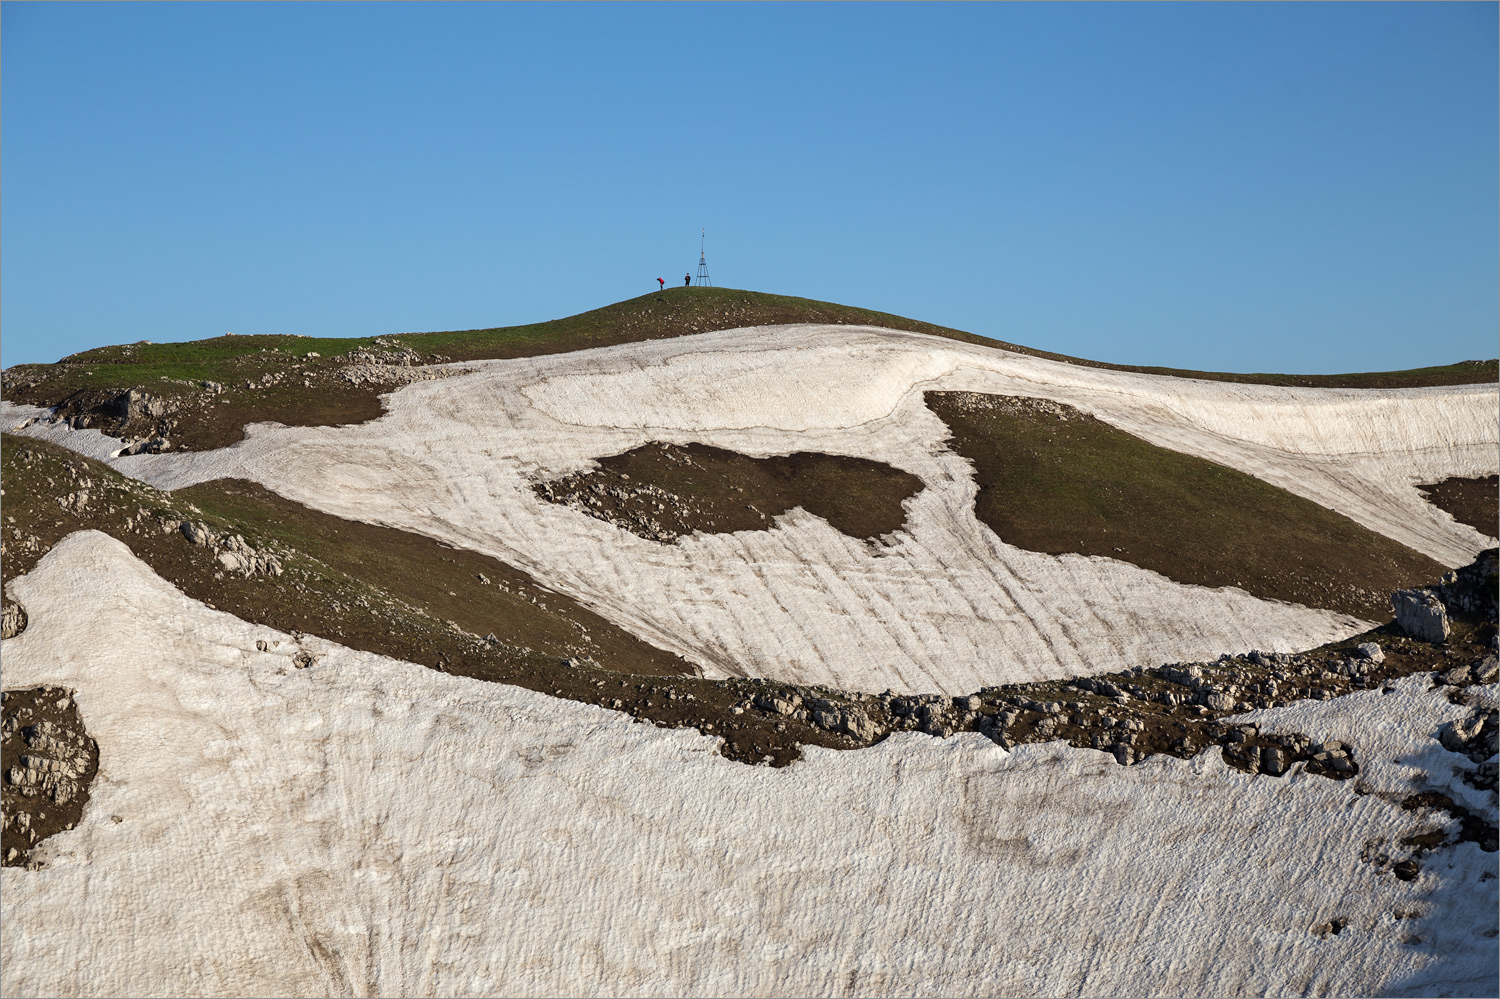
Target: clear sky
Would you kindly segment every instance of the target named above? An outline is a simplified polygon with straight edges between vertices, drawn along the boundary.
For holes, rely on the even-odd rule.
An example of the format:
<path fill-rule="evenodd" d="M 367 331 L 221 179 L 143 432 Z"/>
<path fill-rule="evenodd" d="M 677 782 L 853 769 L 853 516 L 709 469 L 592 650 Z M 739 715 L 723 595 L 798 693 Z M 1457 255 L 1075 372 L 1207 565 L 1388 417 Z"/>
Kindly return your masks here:
<path fill-rule="evenodd" d="M 696 269 L 700 226 L 716 284 L 855 304 L 1098 360 L 1212 369 L 1322 372 L 1410 367 L 1497 355 L 1497 145 L 1497 4 L 555 4 L 3 4 L 0 30 L 0 315 L 3 364 L 48 360 L 99 344 L 269 332 L 346 335 L 507 325 L 556 318 L 643 293 Z"/>

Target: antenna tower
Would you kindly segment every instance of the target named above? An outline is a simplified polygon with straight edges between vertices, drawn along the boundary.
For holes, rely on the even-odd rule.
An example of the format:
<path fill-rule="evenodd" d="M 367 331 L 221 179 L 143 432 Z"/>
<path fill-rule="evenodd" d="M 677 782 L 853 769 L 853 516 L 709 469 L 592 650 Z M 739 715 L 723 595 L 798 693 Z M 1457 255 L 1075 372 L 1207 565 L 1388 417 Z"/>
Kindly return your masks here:
<path fill-rule="evenodd" d="M 706 264 L 706 257 L 704 251 L 704 245 L 706 234 L 706 230 L 700 230 L 700 260 L 696 277 L 693 283 L 697 286 L 712 286 L 712 282 L 710 278 Z"/>

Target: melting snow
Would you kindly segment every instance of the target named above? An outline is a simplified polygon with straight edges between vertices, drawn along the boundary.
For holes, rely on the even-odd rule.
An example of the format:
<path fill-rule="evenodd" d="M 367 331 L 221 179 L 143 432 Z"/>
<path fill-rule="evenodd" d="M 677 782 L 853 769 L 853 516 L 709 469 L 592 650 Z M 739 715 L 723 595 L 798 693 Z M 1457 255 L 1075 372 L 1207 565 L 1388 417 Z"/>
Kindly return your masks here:
<path fill-rule="evenodd" d="M 615 623 L 702 666 L 707 676 L 751 675 L 869 690 L 962 693 L 990 684 L 1063 677 L 1251 650 L 1293 651 L 1356 634 L 1370 624 L 1340 614 L 1258 599 L 1240 590 L 1186 586 L 1122 561 L 1032 553 L 1008 545 L 974 517 L 972 469 L 942 445 L 947 428 L 923 406 L 922 392 L 937 389 L 1032 395 L 1068 403 L 1154 443 L 1221 462 L 1302 495 L 1450 565 L 1465 564 L 1488 540 L 1425 502 L 1413 486 L 1453 475 L 1493 474 L 1500 465 L 1495 385 L 1393 390 L 1284 388 L 1155 376 L 1073 365 L 911 333 L 846 326 L 790 326 L 734 330 L 535 358 L 464 363 L 467 373 L 402 388 L 389 396 L 386 416 L 355 428 L 255 426 L 242 444 L 209 453 L 143 455 L 112 460 L 118 469 L 168 489 L 227 475 L 253 479 L 289 498 L 336 515 L 411 530 L 511 562 Z M 535 496 L 529 485 L 652 440 L 706 443 L 759 456 L 812 449 L 884 461 L 922 477 L 926 488 L 907 504 L 908 525 L 879 548 L 848 538 L 800 509 L 780 518 L 774 531 L 698 536 L 666 547 Z M 39 423 L 25 430 L 108 460 L 117 441 Z"/>
<path fill-rule="evenodd" d="M 1161 757 L 1124 769 L 1106 755 L 1052 744 L 1005 752 L 974 734 L 941 741 L 908 733 L 857 753 L 816 750 L 781 772 L 729 763 L 698 733 L 659 730 L 608 711 L 306 640 L 319 662 L 296 670 L 292 638 L 189 601 L 109 536 L 85 531 L 63 541 L 12 589 L 31 614 L 28 631 L 4 643 L 6 685 L 67 684 L 101 750 L 101 769 L 83 823 L 42 847 L 43 870 L 8 869 L 0 886 L 0 982 L 6 994 L 808 995 L 1494 994 L 1497 860 L 1468 843 L 1432 854 L 1415 882 L 1403 882 L 1359 860 L 1362 843 L 1430 828 L 1435 819 L 1399 808 L 1402 789 L 1454 788 L 1449 755 L 1429 734 L 1462 712 L 1412 677 L 1394 695 L 1367 694 L 1280 709 L 1279 718 L 1310 735 L 1353 741 L 1373 793 L 1297 771 L 1282 780 L 1229 770 L 1214 750 L 1188 762 Z M 1337 936 L 1312 932 L 1336 917 L 1348 924 Z"/>

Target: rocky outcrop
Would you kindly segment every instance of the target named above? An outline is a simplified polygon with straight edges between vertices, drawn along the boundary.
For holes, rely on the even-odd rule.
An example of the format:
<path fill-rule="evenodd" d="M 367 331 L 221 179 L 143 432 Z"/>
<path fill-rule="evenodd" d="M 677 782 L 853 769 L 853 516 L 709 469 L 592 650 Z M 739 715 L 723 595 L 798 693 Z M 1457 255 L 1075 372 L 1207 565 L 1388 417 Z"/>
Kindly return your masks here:
<path fill-rule="evenodd" d="M 126 422 L 157 420 L 170 414 L 176 407 L 171 401 L 145 392 L 136 388 L 131 388 L 116 397 L 113 404 L 114 415 L 119 419 Z"/>
<path fill-rule="evenodd" d="M 5 867 L 27 864 L 36 845 L 55 833 L 74 827 L 80 820 L 98 764 L 98 746 L 87 733 L 71 691 L 59 687 L 41 686 L 27 689 L 5 691 L 0 706 L 0 780 L 0 800 L 3 804 L 3 816 L 0 820 L 0 851 Z"/>
<path fill-rule="evenodd" d="M 1500 550 L 1492 548 L 1480 553 L 1473 563 L 1446 574 L 1435 590 L 1451 617 L 1468 620 L 1494 622 L 1497 617 L 1497 564 L 1500 560 Z"/>
<path fill-rule="evenodd" d="M 1500 718 L 1500 714 L 1492 710 L 1477 713 L 1467 719 L 1452 721 L 1444 724 L 1438 731 L 1438 740 L 1447 750 L 1465 755 L 1474 763 L 1482 763 L 1500 753 Z"/>
<path fill-rule="evenodd" d="M 185 539 L 195 545 L 208 548 L 225 571 L 238 573 L 245 576 L 262 575 L 282 576 L 284 569 L 279 556 L 266 551 L 258 551 L 247 543 L 242 536 L 216 533 L 202 523 L 183 521 L 178 525 L 178 529 Z"/>
<path fill-rule="evenodd" d="M 7 598 L 4 602 L 3 611 L 3 616 L 0 616 L 0 638 L 8 639 L 14 637 L 26 629 L 27 621 L 27 615 L 20 604 Z"/>
<path fill-rule="evenodd" d="M 1452 634 L 1452 620 L 1495 623 L 1497 615 L 1497 564 L 1500 560 L 1500 549 L 1485 550 L 1470 564 L 1445 574 L 1439 585 L 1395 591 L 1391 596 L 1396 625 L 1404 633 L 1423 642 L 1445 643 Z"/>
<path fill-rule="evenodd" d="M 352 385 L 369 385 L 396 386 L 418 381 L 436 379 L 460 373 L 452 369 L 432 368 L 427 364 L 448 360 L 436 354 L 429 359 L 406 347 L 390 342 L 377 339 L 373 347 L 354 349 L 339 359 L 348 363 L 341 369 L 340 378 Z"/>

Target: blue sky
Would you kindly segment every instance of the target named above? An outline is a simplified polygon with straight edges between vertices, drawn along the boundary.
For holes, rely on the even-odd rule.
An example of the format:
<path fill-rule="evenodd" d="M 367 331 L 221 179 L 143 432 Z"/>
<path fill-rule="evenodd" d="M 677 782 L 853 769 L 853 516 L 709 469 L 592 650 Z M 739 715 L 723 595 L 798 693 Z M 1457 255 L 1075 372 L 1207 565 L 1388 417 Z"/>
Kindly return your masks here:
<path fill-rule="evenodd" d="M 1410 367 L 1497 354 L 1497 144 L 1496 4 L 747 4 L 4 4 L 0 10 L 0 125 L 4 156 L 0 206 L 0 348 L 4 364 L 49 360 L 99 344 L 272 332 L 347 335 L 505 325 L 556 318 L 643 293 L 696 267 L 700 226 L 716 284 L 856 304 L 1098 360 L 1212 369 L 1322 372 Z"/>

